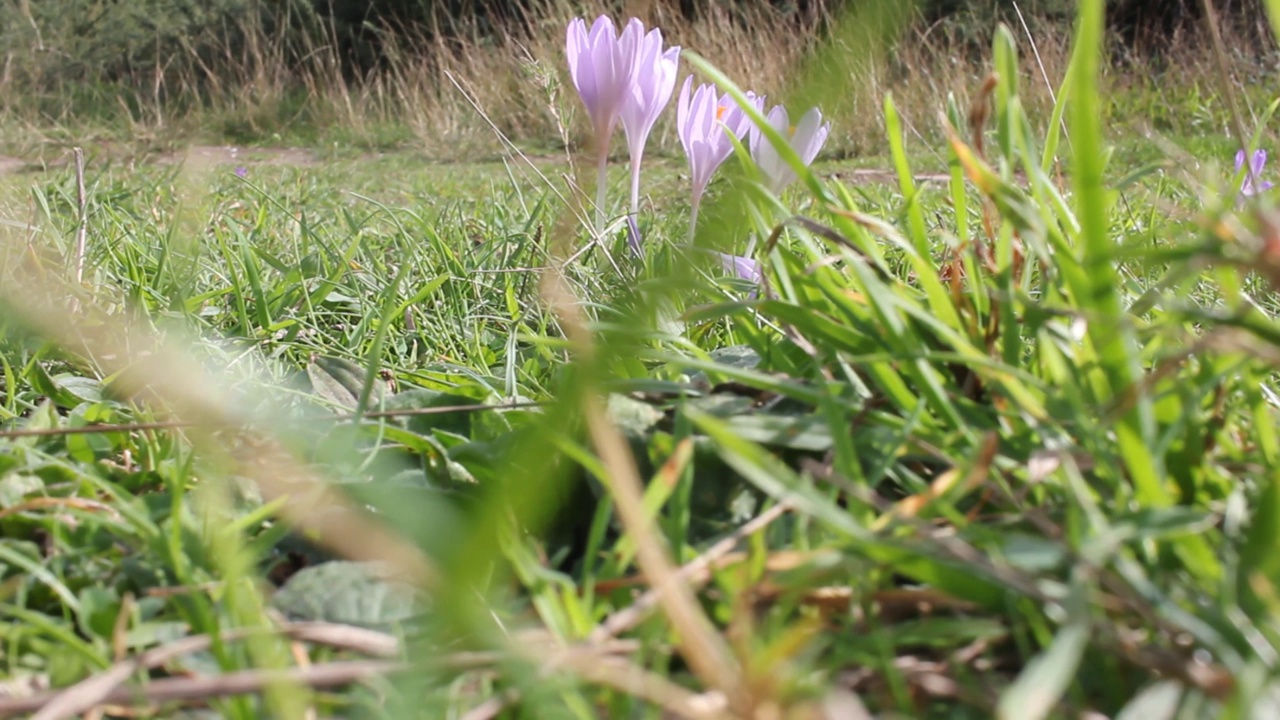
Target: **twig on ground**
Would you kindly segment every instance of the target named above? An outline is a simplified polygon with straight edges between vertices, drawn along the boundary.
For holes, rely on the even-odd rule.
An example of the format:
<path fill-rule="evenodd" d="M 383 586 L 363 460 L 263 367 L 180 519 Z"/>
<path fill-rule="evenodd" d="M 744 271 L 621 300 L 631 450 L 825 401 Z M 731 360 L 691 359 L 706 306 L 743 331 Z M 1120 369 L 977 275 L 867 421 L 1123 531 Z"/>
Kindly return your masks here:
<path fill-rule="evenodd" d="M 118 683 L 96 697 L 90 706 L 79 709 L 84 700 L 79 697 L 67 699 L 64 703 L 56 702 L 58 698 L 43 694 L 24 698 L 0 699 L 0 717 L 39 710 L 30 720 L 45 720 L 67 718 L 86 712 L 93 706 L 106 704 L 115 705 L 201 700 L 230 695 L 256 693 L 273 684 L 289 683 L 316 688 L 339 686 L 406 670 L 410 666 L 402 661 L 379 660 L 343 661 L 283 670 L 256 670 L 238 671 L 212 676 L 178 677 L 153 680 L 141 687 L 118 687 Z"/>
<path fill-rule="evenodd" d="M 48 507 L 66 507 L 88 511 L 100 511 L 119 519 L 121 515 L 116 509 L 105 503 L 85 498 L 67 497 L 37 497 L 0 509 L 0 518 L 20 513 Z"/>
<path fill-rule="evenodd" d="M 276 671 L 246 671 L 211 677 L 171 678 L 152 681 L 140 688 L 120 687 L 136 672 L 154 669 L 178 657 L 206 650 L 214 643 L 211 635 L 190 636 L 152 649 L 117 664 L 70 687 L 17 698 L 0 698 L 0 718 L 38 710 L 31 720 L 58 720 L 86 713 L 98 706 L 135 703 L 153 704 L 164 701 L 201 699 L 222 695 L 257 692 L 271 682 L 289 681 L 315 687 L 347 684 L 371 676 L 410 668 L 409 664 L 394 659 L 402 653 L 399 641 L 393 635 L 354 626 L 320 622 L 300 622 L 283 624 L 276 632 L 294 641 L 323 645 L 380 658 L 376 663 L 334 663 L 290 669 L 286 675 Z M 495 665 L 513 653 L 535 658 L 549 667 L 562 667 L 574 672 L 606 659 L 639 650 L 639 643 L 632 641 L 608 641 L 600 644 L 547 648 L 547 644 L 525 638 L 505 652 L 457 652 L 433 660 L 428 664 L 460 672 Z M 225 632 L 219 637 L 224 643 L 272 632 L 260 629 L 242 629 Z"/>
<path fill-rule="evenodd" d="M 690 718 L 697 720 L 733 720 L 738 717 L 725 708 L 723 698 L 715 698 L 696 694 L 658 674 L 650 672 L 634 664 L 618 658 L 600 658 L 584 653 L 569 653 L 557 659 L 553 666 L 566 669 L 586 681 L 610 687 L 648 701 L 679 717 Z"/>
<path fill-rule="evenodd" d="M 180 639 L 119 662 L 110 668 L 63 690 L 14 700 L 0 698 L 0 716 L 40 709 L 31 720 L 53 720 L 81 714 L 100 704 L 117 702 L 112 694 L 135 672 L 156 668 L 175 658 L 205 650 L 213 644 L 214 637 L 204 634 Z M 399 641 L 391 635 L 353 626 L 315 622 L 285 624 L 278 632 L 293 639 L 357 652 L 383 658 L 395 657 L 399 652 Z M 245 629 L 223 633 L 220 640 L 227 641 L 242 639 L 266 631 Z M 21 700 L 28 703 L 20 709 L 10 705 Z"/>

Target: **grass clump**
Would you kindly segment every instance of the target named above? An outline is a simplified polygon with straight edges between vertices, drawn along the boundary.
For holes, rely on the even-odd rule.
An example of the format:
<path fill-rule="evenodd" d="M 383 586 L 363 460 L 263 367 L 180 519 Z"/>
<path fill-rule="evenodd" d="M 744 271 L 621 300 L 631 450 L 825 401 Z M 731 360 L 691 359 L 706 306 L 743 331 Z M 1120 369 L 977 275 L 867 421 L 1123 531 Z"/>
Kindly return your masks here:
<path fill-rule="evenodd" d="M 880 98 L 890 182 L 857 184 L 808 168 L 782 199 L 763 191 L 750 169 L 715 183 L 693 243 L 685 243 L 687 211 L 668 166 L 639 222 L 644 253 L 629 255 L 622 221 L 589 236 L 572 166 L 512 158 L 491 168 L 420 166 L 404 158 L 334 159 L 321 166 L 91 166 L 82 183 L 62 171 L 7 181 L 0 287 L 0 616 L 0 712 L 175 716 L 206 708 L 221 716 L 518 717 L 1146 717 L 1250 715 L 1276 692 L 1277 443 L 1274 197 L 1246 196 L 1224 169 L 1139 165 L 1103 137 L 1102 2 L 1081 2 L 1079 28 L 1043 118 L 1028 109 L 1024 50 L 1007 27 L 995 31 L 986 83 L 936 100 L 941 178 L 923 176 L 898 96 Z M 753 235 L 762 283 L 722 277 L 706 250 L 735 252 Z M 695 69 L 741 100 L 742 91 L 712 63 L 688 54 Z"/>

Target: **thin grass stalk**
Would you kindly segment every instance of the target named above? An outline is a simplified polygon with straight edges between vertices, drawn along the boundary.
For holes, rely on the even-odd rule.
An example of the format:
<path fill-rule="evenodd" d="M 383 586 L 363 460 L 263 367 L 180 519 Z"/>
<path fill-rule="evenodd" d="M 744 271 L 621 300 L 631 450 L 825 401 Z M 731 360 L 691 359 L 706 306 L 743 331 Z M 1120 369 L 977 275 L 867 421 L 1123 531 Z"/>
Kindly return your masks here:
<path fill-rule="evenodd" d="M 707 685 L 724 693 L 734 711 L 745 714 L 752 703 L 734 656 L 701 609 L 687 582 L 681 578 L 644 508 L 642 483 L 629 448 L 615 425 L 605 414 L 599 398 L 591 388 L 583 397 L 584 420 L 607 472 L 604 479 L 626 530 L 635 543 L 638 562 L 649 584 L 658 591 L 662 607 L 673 627 L 682 655 L 694 671 Z M 590 373 L 595 360 L 595 343 L 584 324 L 579 305 L 560 271 L 553 266 L 543 273 L 543 295 L 560 319 L 561 324 L 575 348 L 578 360 Z"/>

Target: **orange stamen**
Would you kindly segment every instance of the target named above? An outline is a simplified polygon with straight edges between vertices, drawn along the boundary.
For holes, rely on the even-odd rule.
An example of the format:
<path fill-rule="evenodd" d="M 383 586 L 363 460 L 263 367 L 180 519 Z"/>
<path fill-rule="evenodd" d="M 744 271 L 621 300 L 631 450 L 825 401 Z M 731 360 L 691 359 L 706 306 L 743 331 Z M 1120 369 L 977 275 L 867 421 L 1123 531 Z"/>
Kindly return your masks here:
<path fill-rule="evenodd" d="M 727 108 L 722 105 L 717 107 L 716 116 L 716 120 L 721 120 Z"/>

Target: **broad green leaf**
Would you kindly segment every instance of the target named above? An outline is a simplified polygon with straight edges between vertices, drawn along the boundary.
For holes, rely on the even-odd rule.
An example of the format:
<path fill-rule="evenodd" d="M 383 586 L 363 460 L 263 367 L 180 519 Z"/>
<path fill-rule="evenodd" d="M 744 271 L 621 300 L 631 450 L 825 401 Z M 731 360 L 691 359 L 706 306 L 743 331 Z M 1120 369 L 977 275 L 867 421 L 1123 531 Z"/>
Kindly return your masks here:
<path fill-rule="evenodd" d="M 423 611 L 422 599 L 411 585 L 390 578 L 383 569 L 374 564 L 345 561 L 332 561 L 302 569 L 292 576 L 271 600 L 273 606 L 295 619 L 350 624 L 364 627 L 385 629 L 418 615 Z"/>
<path fill-rule="evenodd" d="M 386 397 L 382 403 L 380 410 L 392 412 L 441 409 L 445 408 L 478 406 L 483 404 L 469 396 L 424 388 L 410 388 Z M 438 430 L 470 438 L 473 412 L 465 410 L 458 411 L 396 416 L 395 420 L 411 431 L 420 434 L 426 434 Z"/>

